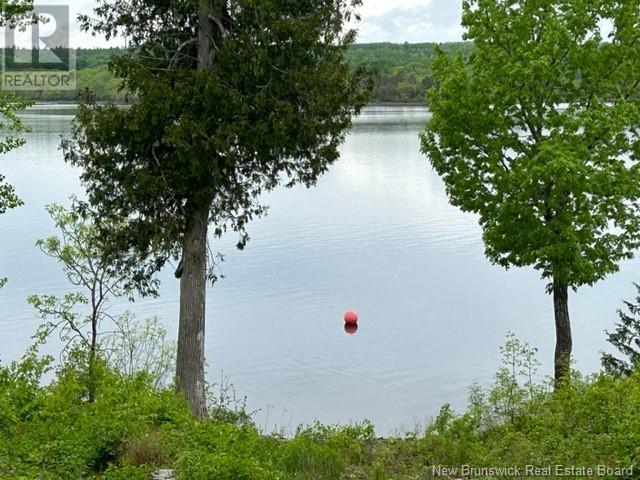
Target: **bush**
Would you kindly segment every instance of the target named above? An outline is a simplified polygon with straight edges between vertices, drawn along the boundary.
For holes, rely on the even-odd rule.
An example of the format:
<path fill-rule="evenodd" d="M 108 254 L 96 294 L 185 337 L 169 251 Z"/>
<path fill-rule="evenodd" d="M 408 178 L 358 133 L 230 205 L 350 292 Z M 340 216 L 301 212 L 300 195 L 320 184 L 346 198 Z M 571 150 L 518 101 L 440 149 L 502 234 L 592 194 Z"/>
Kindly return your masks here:
<path fill-rule="evenodd" d="M 316 423 L 312 426 L 298 429 L 295 437 L 284 446 L 283 460 L 284 470 L 298 479 L 308 479 L 321 478 L 329 480 L 334 479 L 339 479 L 345 471 L 347 465 L 359 465 L 363 463 L 365 456 L 365 447 L 373 440 L 374 430 L 372 423 L 366 423 L 340 427 L 327 426 Z"/>
<path fill-rule="evenodd" d="M 428 452 L 429 464 L 459 466 L 465 464 L 480 468 L 490 465 L 559 465 L 628 467 L 640 460 L 640 420 L 636 413 L 640 400 L 640 372 L 635 372 L 623 379 L 604 373 L 583 379 L 578 373 L 573 373 L 571 382 L 552 392 L 548 383 L 534 384 L 529 380 L 531 376 L 526 373 L 524 385 L 519 380 L 517 367 L 514 371 L 511 366 L 529 357 L 533 350 L 527 349 L 513 337 L 509 337 L 505 349 L 520 354 L 504 356 L 505 364 L 497 373 L 495 385 L 486 392 L 477 387 L 473 387 L 468 411 L 458 416 L 447 406 L 443 407 L 421 441 L 423 451 Z"/>
<path fill-rule="evenodd" d="M 18 372 L 29 371 L 28 377 L 31 383 L 25 384 L 18 380 L 11 391 L 3 390 L 0 397 L 3 404 L 16 397 L 15 392 L 26 392 L 21 396 L 25 401 L 14 402 L 13 427 L 6 430 L 0 441 L 3 460 L 0 464 L 0 477 L 22 475 L 33 479 L 42 474 L 49 478 L 83 478 L 105 471 L 110 465 L 120 461 L 120 457 L 125 445 L 133 438 L 139 438 L 154 428 L 176 428 L 192 421 L 188 409 L 182 400 L 171 391 L 157 392 L 149 379 L 142 376 L 133 378 L 124 376 L 105 367 L 101 369 L 94 402 L 88 402 L 83 381 L 84 369 L 75 369 L 73 364 L 65 364 L 59 368 L 54 382 L 46 387 L 38 387 L 35 378 L 42 368 L 30 358 L 12 368 Z M 25 410 L 28 405 L 28 415 L 22 414 Z"/>
<path fill-rule="evenodd" d="M 240 480 L 266 480 L 279 478 L 274 472 L 275 468 L 273 460 L 276 455 L 278 443 L 261 436 L 255 428 L 247 425 L 240 426 L 230 423 L 223 423 L 207 421 L 195 424 L 184 439 L 183 452 L 176 463 L 180 479 L 196 480 L 201 479 Z"/>
<path fill-rule="evenodd" d="M 640 462 L 640 416 L 636 415 L 640 399 L 640 371 L 621 377 L 603 373 L 586 378 L 574 373 L 571 382 L 552 392 L 547 381 L 537 385 L 533 380 L 534 350 L 511 335 L 503 349 L 503 364 L 491 389 L 472 386 L 468 410 L 458 415 L 446 404 L 425 431 L 402 438 L 376 439 L 373 425 L 367 423 L 345 426 L 326 426 L 318 423 L 298 429 L 293 438 L 261 434 L 251 422 L 245 422 L 232 394 L 214 395 L 217 412 L 211 420 L 196 421 L 184 401 L 170 389 L 157 386 L 152 376 L 118 372 L 102 361 L 97 365 L 94 402 L 88 402 L 84 351 L 74 352 L 56 369 L 50 385 L 41 386 L 43 376 L 50 368 L 51 358 L 40 358 L 33 348 L 18 362 L 0 366 L 0 478 L 60 480 L 91 478 L 97 480 L 149 479 L 149 473 L 159 468 L 175 468 L 178 479 L 253 480 L 309 480 L 376 479 L 403 480 L 430 477 L 433 465 L 462 466 L 560 465 L 626 467 Z M 608 478 L 626 478 L 623 473 Z"/>

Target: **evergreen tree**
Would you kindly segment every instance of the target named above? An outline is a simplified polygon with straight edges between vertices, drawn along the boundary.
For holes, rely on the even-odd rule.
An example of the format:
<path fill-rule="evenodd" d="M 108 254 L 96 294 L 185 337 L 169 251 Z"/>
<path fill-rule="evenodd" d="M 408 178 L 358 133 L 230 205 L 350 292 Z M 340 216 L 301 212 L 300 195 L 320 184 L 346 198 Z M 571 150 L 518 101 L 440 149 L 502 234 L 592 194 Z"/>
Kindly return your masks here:
<path fill-rule="evenodd" d="M 209 231 L 218 236 L 230 229 L 239 232 L 239 248 L 247 242 L 246 224 L 265 210 L 258 197 L 282 182 L 312 185 L 336 158 L 352 117 L 365 105 L 371 87 L 368 73 L 363 69 L 350 70 L 343 56 L 356 34 L 345 28 L 360 0 L 204 0 L 194 1 L 102 0 L 95 10 L 97 18 L 81 17 L 84 28 L 109 37 L 123 35 L 130 47 L 129 53 L 112 59 L 111 67 L 132 97 L 131 109 L 86 104 L 78 113 L 74 139 L 64 144 L 66 160 L 81 167 L 90 205 L 104 225 L 121 225 L 116 231 L 103 227 L 103 235 L 111 241 L 110 255 L 134 268 L 133 277 L 144 284 L 171 258 L 181 258 L 176 274 L 180 281 L 180 303 L 176 381 L 197 417 L 205 416 L 204 379 L 205 292 L 207 279 L 215 280 L 214 263 L 208 256 L 207 240 Z"/>

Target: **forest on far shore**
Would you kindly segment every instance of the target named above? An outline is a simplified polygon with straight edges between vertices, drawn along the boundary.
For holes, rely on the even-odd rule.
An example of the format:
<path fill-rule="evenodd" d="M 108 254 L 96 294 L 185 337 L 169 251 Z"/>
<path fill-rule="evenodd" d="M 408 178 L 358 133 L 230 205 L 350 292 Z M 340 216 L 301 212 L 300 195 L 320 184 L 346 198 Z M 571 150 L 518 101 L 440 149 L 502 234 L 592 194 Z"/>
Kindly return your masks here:
<path fill-rule="evenodd" d="M 425 93 L 432 84 L 430 69 L 438 46 L 451 56 L 460 51 L 467 56 L 473 48 L 471 43 L 460 42 L 439 44 L 433 43 L 405 44 L 382 43 L 358 44 L 351 46 L 346 56 L 350 64 L 354 67 L 361 64 L 366 64 L 376 72 L 375 86 L 370 101 L 374 104 L 396 103 L 403 104 L 426 104 Z M 107 64 L 111 56 L 124 53 L 124 49 L 110 48 L 108 49 L 76 49 L 75 54 L 77 74 L 75 90 L 24 91 L 18 93 L 25 98 L 39 102 L 77 102 L 86 90 L 90 90 L 98 101 L 107 102 L 125 102 L 124 94 L 119 91 L 120 81 L 109 72 Z"/>

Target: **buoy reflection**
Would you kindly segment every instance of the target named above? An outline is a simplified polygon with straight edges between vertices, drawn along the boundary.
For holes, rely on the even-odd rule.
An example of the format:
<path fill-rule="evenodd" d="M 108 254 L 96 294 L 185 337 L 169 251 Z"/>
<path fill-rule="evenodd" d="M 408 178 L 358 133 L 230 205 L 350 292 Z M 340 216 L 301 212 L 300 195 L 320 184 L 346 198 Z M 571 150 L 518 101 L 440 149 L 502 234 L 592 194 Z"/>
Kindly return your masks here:
<path fill-rule="evenodd" d="M 344 325 L 344 329 L 347 334 L 352 335 L 356 334 L 356 333 L 358 330 L 358 324 L 356 323 L 347 323 Z"/>

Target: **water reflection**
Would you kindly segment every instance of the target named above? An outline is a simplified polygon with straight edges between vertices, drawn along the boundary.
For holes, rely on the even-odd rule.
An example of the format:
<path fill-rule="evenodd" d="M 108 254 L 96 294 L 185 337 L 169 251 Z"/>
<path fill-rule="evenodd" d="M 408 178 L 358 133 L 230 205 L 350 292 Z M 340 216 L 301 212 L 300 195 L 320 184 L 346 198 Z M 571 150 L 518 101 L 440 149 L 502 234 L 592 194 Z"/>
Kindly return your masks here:
<path fill-rule="evenodd" d="M 345 332 L 350 335 L 353 335 L 357 333 L 359 328 L 357 323 L 345 323 L 344 328 Z"/>

